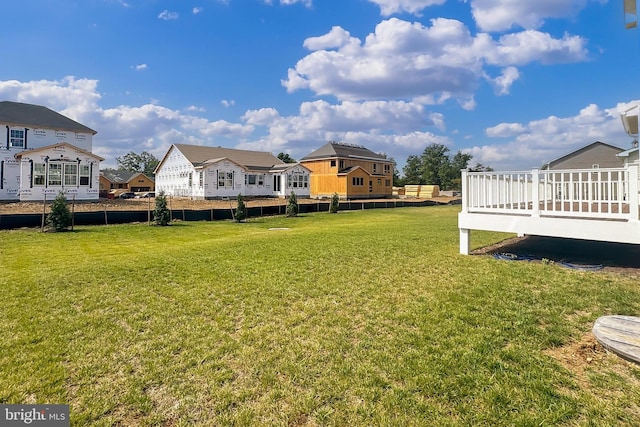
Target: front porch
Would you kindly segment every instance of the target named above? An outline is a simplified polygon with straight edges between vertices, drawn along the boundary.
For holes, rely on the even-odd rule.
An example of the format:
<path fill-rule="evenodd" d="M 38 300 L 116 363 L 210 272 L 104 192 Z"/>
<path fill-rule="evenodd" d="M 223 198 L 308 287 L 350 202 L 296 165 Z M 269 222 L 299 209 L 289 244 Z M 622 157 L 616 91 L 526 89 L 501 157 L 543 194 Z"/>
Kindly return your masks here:
<path fill-rule="evenodd" d="M 458 222 L 460 233 L 460 254 L 469 254 L 471 230 L 482 230 L 515 233 L 519 235 L 533 235 L 625 243 L 640 244 L 639 187 L 639 167 L 637 163 L 632 163 L 623 168 L 555 170 L 539 170 L 511 172 L 462 172 L 462 210 L 459 215 Z"/>

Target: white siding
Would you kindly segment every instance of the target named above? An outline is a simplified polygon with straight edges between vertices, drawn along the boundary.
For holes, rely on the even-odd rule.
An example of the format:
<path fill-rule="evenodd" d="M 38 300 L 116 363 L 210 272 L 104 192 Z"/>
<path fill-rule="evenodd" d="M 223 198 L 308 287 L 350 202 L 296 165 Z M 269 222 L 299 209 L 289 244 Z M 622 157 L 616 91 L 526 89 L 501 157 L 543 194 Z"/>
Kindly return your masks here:
<path fill-rule="evenodd" d="M 10 141 L 7 141 L 7 137 L 0 138 L 0 150 L 9 151 L 14 154 L 26 150 L 36 149 L 50 145 L 65 143 L 72 145 L 88 152 L 92 152 L 92 141 L 93 135 L 90 133 L 78 133 L 71 131 L 64 131 L 41 128 L 29 128 L 26 132 L 26 147 L 11 147 Z M 9 125 L 9 131 L 16 130 L 25 131 L 26 128 Z M 0 130 L 4 131 L 7 125 L 6 123 L 0 123 Z"/>
<path fill-rule="evenodd" d="M 99 196 L 99 178 L 100 162 L 98 157 L 65 145 L 61 145 L 21 156 L 19 164 L 19 178 L 20 184 L 19 201 L 36 201 L 46 199 L 52 201 L 60 191 L 65 193 L 68 199 L 85 200 L 97 200 Z M 56 177 L 59 171 L 59 183 Z"/>
<path fill-rule="evenodd" d="M 193 183 L 194 179 L 197 188 L 197 181 L 196 170 L 192 163 L 176 148 L 172 147 L 169 153 L 161 167 L 157 172 L 155 177 L 156 193 L 163 192 L 167 195 L 173 196 L 190 197 L 203 197 L 203 191 L 198 191 L 194 189 Z"/>
<path fill-rule="evenodd" d="M 204 194 L 204 198 L 216 198 L 227 197 L 232 198 L 237 197 L 239 193 L 245 195 L 244 178 L 245 169 L 233 162 L 226 160 L 221 161 L 207 165 L 204 179 L 205 183 Z"/>
<path fill-rule="evenodd" d="M 300 165 L 296 165 L 286 170 L 286 172 L 282 174 L 284 178 L 279 196 L 288 197 L 293 190 L 297 197 L 310 197 L 310 170 Z"/>
<path fill-rule="evenodd" d="M 16 160 L 14 156 L 5 150 L 6 151 L 0 151 L 0 200 L 11 200 L 18 201 L 20 193 L 20 162 Z"/>

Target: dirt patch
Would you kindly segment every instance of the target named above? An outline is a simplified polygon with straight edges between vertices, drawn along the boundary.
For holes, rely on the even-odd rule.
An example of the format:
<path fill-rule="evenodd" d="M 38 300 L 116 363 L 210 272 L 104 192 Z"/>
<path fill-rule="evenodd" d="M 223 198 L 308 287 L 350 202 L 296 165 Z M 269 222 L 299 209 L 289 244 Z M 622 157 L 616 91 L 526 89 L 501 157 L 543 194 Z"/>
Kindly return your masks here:
<path fill-rule="evenodd" d="M 615 355 L 608 353 L 606 349 L 600 345 L 589 331 L 581 337 L 578 341 L 570 343 L 564 346 L 554 348 L 544 351 L 544 354 L 552 357 L 562 366 L 572 373 L 581 387 L 588 387 L 589 381 L 586 372 L 587 368 L 592 367 L 596 367 L 610 364 Z"/>
<path fill-rule="evenodd" d="M 508 239 L 498 243 L 472 251 L 472 255 L 491 255 L 503 253 L 517 255 L 531 258 L 531 262 L 553 262 L 589 266 L 602 265 L 602 271 L 611 272 L 640 277 L 640 245 L 606 242 L 602 242 L 539 236 L 528 236 Z"/>

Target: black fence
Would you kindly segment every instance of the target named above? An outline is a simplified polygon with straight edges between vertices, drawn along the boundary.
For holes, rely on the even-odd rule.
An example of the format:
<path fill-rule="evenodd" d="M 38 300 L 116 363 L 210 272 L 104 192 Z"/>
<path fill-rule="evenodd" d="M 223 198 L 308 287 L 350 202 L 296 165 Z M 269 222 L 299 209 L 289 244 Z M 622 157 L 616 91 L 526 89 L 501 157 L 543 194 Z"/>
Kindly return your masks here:
<path fill-rule="evenodd" d="M 73 225 L 103 225 L 142 222 L 148 222 L 153 220 L 153 213 L 146 210 L 135 210 L 131 211 L 109 211 L 77 212 L 73 214 Z M 339 205 L 340 211 L 408 207 L 417 207 L 438 205 L 442 203 L 427 200 L 420 201 L 402 200 L 390 200 L 388 201 L 342 201 Z M 171 210 L 171 220 L 190 221 L 205 221 L 232 220 L 236 209 L 231 207 L 222 209 L 205 209 L 201 210 L 183 209 Z M 0 214 L 0 229 L 6 229 L 42 227 L 44 218 L 42 213 L 34 214 Z M 249 218 L 266 216 L 281 215 L 286 214 L 286 205 L 280 205 L 249 207 L 247 210 Z M 330 203 L 325 201 L 319 201 L 315 203 L 304 203 L 299 205 L 299 214 L 321 212 L 328 212 Z"/>

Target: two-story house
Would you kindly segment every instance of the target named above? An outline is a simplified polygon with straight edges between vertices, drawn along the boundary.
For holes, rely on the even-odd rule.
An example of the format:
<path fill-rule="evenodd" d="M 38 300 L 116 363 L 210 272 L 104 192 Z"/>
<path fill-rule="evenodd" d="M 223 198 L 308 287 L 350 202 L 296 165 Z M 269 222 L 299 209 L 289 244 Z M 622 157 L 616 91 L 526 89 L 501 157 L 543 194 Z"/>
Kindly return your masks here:
<path fill-rule="evenodd" d="M 373 152 L 365 147 L 332 141 L 302 158 L 299 162 L 311 170 L 310 196 L 319 198 L 332 196 L 335 192 L 343 199 L 374 198 L 384 198 L 392 196 L 393 171 L 393 162 L 382 155 Z"/>
<path fill-rule="evenodd" d="M 81 124 L 43 106 L 6 101 L 0 103 L 0 129 L 6 128 L 6 138 L 3 142 L 0 137 L 0 200 L 15 201 L 27 201 L 52 200 L 61 191 L 70 197 L 82 200 L 96 200 L 99 196 L 99 165 L 104 159 L 92 153 L 92 138 L 97 132 Z"/>

